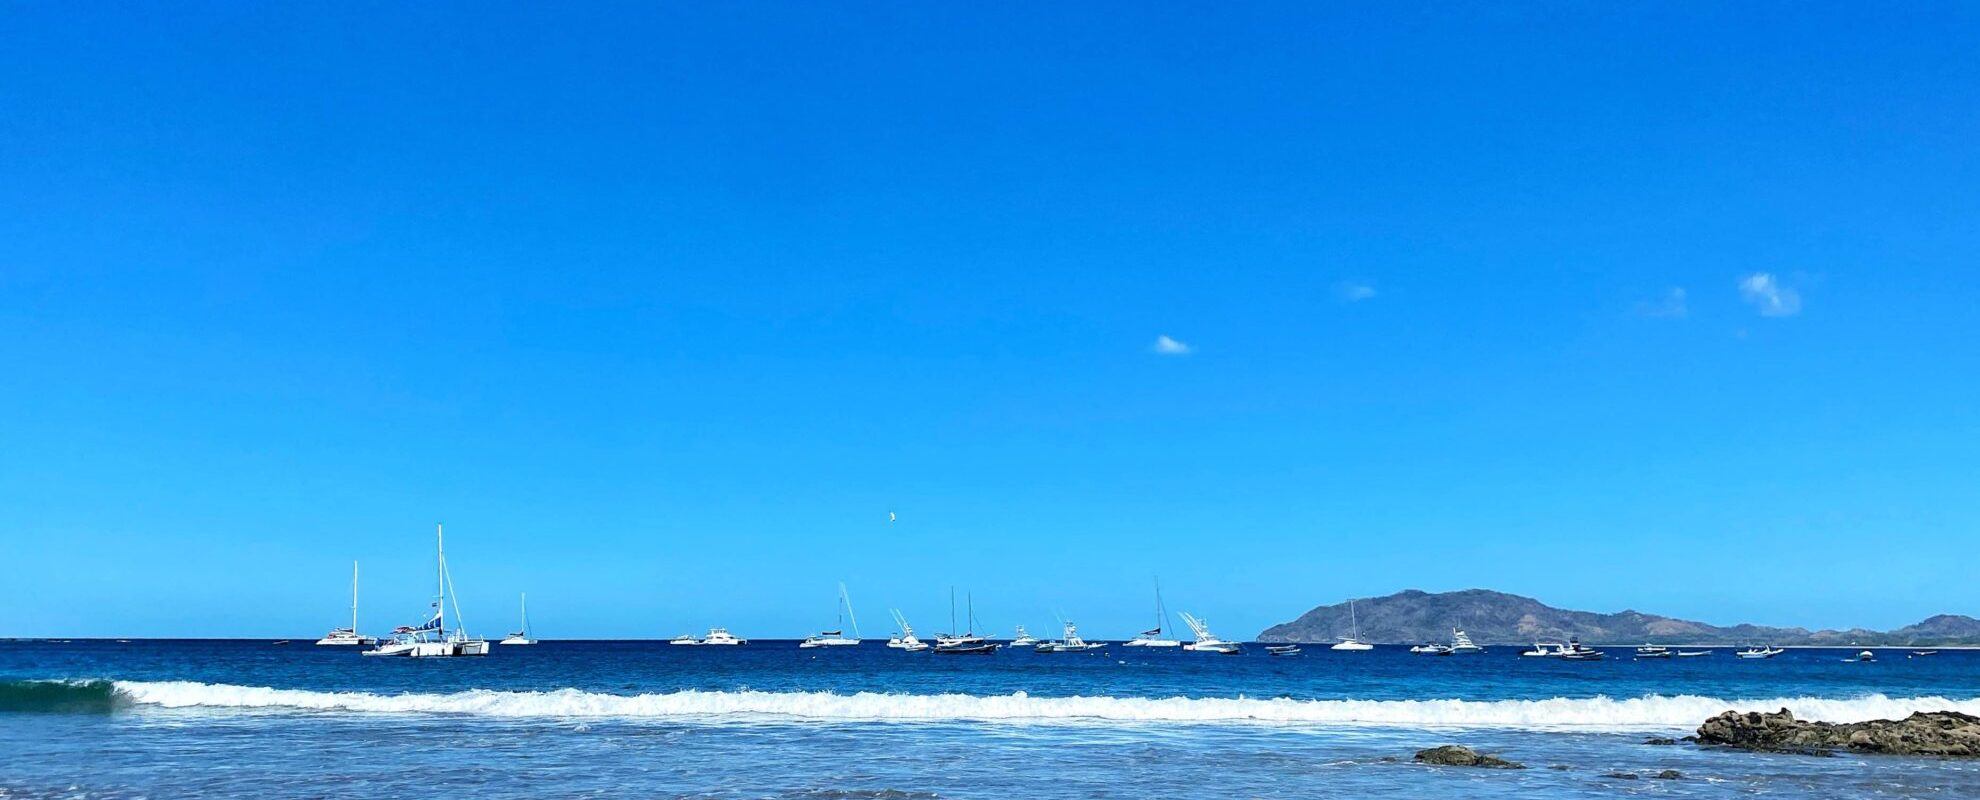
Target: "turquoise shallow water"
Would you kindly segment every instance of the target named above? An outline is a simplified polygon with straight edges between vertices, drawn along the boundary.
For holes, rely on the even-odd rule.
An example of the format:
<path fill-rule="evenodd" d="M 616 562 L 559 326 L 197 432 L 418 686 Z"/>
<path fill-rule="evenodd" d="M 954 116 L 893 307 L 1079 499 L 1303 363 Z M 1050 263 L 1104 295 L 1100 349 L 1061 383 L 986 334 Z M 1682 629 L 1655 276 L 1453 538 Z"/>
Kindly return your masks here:
<path fill-rule="evenodd" d="M 1240 658 L 1114 648 L 1103 653 L 942 658 L 879 646 L 804 652 L 789 642 L 759 642 L 740 648 L 674 648 L 659 642 L 549 642 L 533 648 L 500 648 L 486 659 L 364 660 L 355 651 L 237 641 L 0 642 L 0 797 L 321 797 L 373 792 L 471 791 L 481 797 L 1143 797 L 1198 790 L 1239 797 L 1361 796 L 1424 791 L 1464 796 L 1907 797 L 1980 796 L 1980 764 L 1926 759 L 1757 755 L 1643 743 L 1647 737 L 1681 735 L 1719 709 L 1791 707 L 1804 717 L 1859 719 L 1950 707 L 1980 712 L 1980 654 L 1950 651 L 1918 660 L 1892 650 L 1877 664 L 1844 663 L 1844 651 L 1798 650 L 1768 661 L 1737 661 L 1725 650 L 1708 659 L 1633 662 L 1624 648 L 1590 664 L 1519 657 L 1509 647 L 1470 657 L 1416 657 L 1396 647 L 1355 654 L 1312 649 L 1300 659 L 1269 659 L 1259 647 Z M 1533 767 L 1519 772 L 1436 769 L 1406 763 L 1414 750 L 1451 741 L 1497 752 Z M 1664 768 L 1686 773 L 1678 782 L 1646 779 Z"/>

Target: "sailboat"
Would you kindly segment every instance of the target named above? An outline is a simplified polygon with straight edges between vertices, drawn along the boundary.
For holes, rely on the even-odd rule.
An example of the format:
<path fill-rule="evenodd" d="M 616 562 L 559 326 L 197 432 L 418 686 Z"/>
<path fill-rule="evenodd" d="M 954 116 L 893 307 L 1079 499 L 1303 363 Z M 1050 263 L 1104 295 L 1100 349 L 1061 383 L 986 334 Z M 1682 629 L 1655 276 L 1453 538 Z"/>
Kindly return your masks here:
<path fill-rule="evenodd" d="M 1158 580 L 1155 587 L 1157 625 L 1150 629 L 1142 632 L 1133 639 L 1122 644 L 1126 647 L 1172 648 L 1182 646 L 1180 641 L 1163 637 L 1168 618 Z"/>
<path fill-rule="evenodd" d="M 839 583 L 839 617 L 841 624 L 839 628 L 818 633 L 800 642 L 799 647 L 807 649 L 836 646 L 856 646 L 860 644 L 856 616 L 853 612 L 845 584 Z M 851 621 L 854 635 L 850 638 L 843 636 L 843 624 L 849 617 Z"/>
<path fill-rule="evenodd" d="M 973 613 L 973 594 L 968 597 L 967 628 L 965 633 L 960 636 L 950 635 L 939 637 L 933 652 L 938 655 L 992 655 L 1001 646 L 973 633 L 976 620 Z M 951 591 L 952 617 L 951 629 L 955 626 L 954 615 L 954 594 L 953 587 Z"/>
<path fill-rule="evenodd" d="M 351 616 L 351 627 L 334 629 L 316 642 L 317 645 L 328 646 L 366 646 L 376 644 L 376 638 L 365 636 L 357 632 L 357 608 L 358 562 L 353 561 Z"/>
<path fill-rule="evenodd" d="M 436 525 L 437 581 L 438 594 L 433 605 L 434 612 L 431 618 L 417 626 L 401 626 L 394 631 L 394 638 L 362 653 L 366 656 L 428 657 L 484 656 L 490 651 L 490 643 L 483 639 L 469 637 L 462 624 L 456 597 L 450 598 L 451 581 L 444 555 L 444 540 L 440 526 Z M 454 603 L 457 627 L 450 631 L 446 626 L 445 611 L 450 600 Z"/>
<path fill-rule="evenodd" d="M 929 649 L 929 645 L 918 638 L 902 613 L 895 608 L 891 612 L 902 633 L 888 640 L 887 647 L 912 652 L 919 652 Z"/>
<path fill-rule="evenodd" d="M 1337 651 L 1367 651 L 1373 649 L 1373 645 L 1359 640 L 1358 618 L 1356 614 L 1354 600 L 1350 599 L 1350 604 L 1352 635 L 1343 637 L 1329 649 Z"/>
<path fill-rule="evenodd" d="M 521 623 L 520 630 L 510 633 L 509 636 L 499 641 L 499 645 L 535 645 L 537 641 L 529 637 L 529 629 L 527 616 L 526 593 L 521 595 Z"/>
<path fill-rule="evenodd" d="M 1206 622 L 1186 612 L 1181 612 L 1182 617 L 1195 636 L 1195 641 L 1183 646 L 1183 650 L 1197 652 L 1209 652 L 1227 655 L 1238 655 L 1242 653 L 1242 647 L 1240 643 L 1222 640 L 1214 636 L 1207 626 Z"/>

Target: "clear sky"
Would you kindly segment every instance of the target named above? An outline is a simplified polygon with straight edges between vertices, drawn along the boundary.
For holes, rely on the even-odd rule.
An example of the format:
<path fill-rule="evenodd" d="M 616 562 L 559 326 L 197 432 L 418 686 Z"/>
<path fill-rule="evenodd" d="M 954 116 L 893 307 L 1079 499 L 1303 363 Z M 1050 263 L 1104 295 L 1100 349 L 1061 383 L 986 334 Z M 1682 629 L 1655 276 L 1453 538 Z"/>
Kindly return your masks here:
<path fill-rule="evenodd" d="M 1407 589 L 1497 588 L 1591 611 L 1630 608 L 1720 622 L 1893 627 L 1942 611 L 1975 613 L 1980 510 L 1980 13 L 1970 4 L 1341 5 L 738 4 L 82 5 L 47 2 L 0 7 L 0 635 L 317 635 L 343 618 L 350 560 L 363 560 L 366 629 L 416 620 L 430 592 L 432 524 L 445 521 L 461 601 L 478 633 L 509 627 L 525 590 L 539 635 L 657 637 L 724 624 L 749 637 L 797 636 L 832 624 L 836 582 L 847 581 L 867 636 L 884 635 L 890 605 L 928 631 L 946 628 L 948 587 L 973 592 L 986 625 L 1046 632 L 1061 611 L 1104 638 L 1141 628 L 1159 575 L 1170 603 L 1243 637 L 1319 604 Z"/>

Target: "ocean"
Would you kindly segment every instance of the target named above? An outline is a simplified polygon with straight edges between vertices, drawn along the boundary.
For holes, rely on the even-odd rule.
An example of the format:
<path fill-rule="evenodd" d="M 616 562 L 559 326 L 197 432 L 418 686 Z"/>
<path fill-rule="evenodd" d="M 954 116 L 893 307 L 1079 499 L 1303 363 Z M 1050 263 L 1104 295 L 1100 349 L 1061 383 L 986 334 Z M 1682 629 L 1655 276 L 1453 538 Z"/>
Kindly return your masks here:
<path fill-rule="evenodd" d="M 1685 735 L 1718 711 L 1791 709 L 1801 718 L 1841 721 L 1896 717 L 1921 709 L 1980 713 L 1980 652 L 1948 651 L 1923 659 L 1884 649 L 1875 663 L 1846 663 L 1851 650 L 1792 650 L 1772 660 L 1740 661 L 1725 647 L 1706 658 L 1636 661 L 1624 647 L 1595 663 L 1519 657 L 1520 647 L 1495 647 L 1478 656 L 1424 657 L 1394 646 L 1353 654 L 1310 645 L 1300 658 L 1271 658 L 1256 644 L 1240 657 L 1113 647 L 1101 652 L 947 657 L 890 650 L 875 640 L 855 648 L 801 650 L 791 641 L 754 641 L 743 647 L 675 647 L 662 642 L 545 642 L 470 659 L 363 659 L 355 649 L 258 641 L 0 641 L 0 798 L 393 797 L 456 792 L 480 798 L 1125 798 L 1201 794 L 1234 797 L 1360 797 L 1410 794 L 1455 797 L 1980 797 L 1980 762 L 1918 758 L 1753 754 L 1645 741 Z M 1526 764 L 1516 772 L 1412 765 L 1415 750 L 1455 742 Z"/>

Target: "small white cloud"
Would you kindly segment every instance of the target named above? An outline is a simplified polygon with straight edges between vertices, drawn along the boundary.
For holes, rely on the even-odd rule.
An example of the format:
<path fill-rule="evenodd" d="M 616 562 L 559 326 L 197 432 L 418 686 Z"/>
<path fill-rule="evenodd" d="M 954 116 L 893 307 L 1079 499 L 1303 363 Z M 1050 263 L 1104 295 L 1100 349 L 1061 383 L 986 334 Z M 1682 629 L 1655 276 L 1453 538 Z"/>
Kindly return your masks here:
<path fill-rule="evenodd" d="M 1353 303 L 1374 298 L 1377 294 L 1377 290 L 1370 282 L 1362 281 L 1344 281 L 1336 285 L 1336 295 L 1342 302 Z"/>
<path fill-rule="evenodd" d="M 1681 287 L 1671 287 L 1661 299 L 1653 302 L 1640 302 L 1637 306 L 1638 315 L 1653 318 L 1683 318 L 1688 315 L 1687 292 Z"/>
<path fill-rule="evenodd" d="M 1748 276 L 1740 281 L 1740 291 L 1743 299 L 1750 304 L 1754 305 L 1762 316 L 1773 317 L 1788 317 L 1800 312 L 1801 302 L 1798 292 L 1783 285 L 1770 273 L 1760 272 Z"/>
<path fill-rule="evenodd" d="M 1194 351 L 1192 347 L 1167 335 L 1160 335 L 1155 341 L 1151 348 L 1152 352 L 1162 355 L 1175 356 L 1187 355 Z"/>

